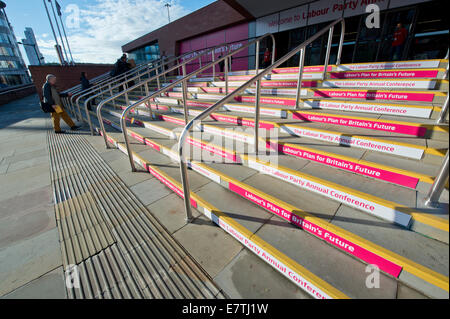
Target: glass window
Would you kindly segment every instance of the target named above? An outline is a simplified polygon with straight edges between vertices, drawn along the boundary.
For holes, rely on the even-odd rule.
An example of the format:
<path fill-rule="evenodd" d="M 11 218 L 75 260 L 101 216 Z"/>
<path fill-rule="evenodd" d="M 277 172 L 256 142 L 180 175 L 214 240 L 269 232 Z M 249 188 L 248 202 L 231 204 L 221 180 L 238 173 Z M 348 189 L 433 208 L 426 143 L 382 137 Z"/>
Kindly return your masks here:
<path fill-rule="evenodd" d="M 153 43 L 155 44 L 148 45 L 130 52 L 129 57 L 130 59 L 134 59 L 136 64 L 138 64 L 149 61 L 159 59 L 160 57 L 159 51 L 159 47 L 158 43 Z"/>
<path fill-rule="evenodd" d="M 449 1 L 437 1 L 432 4 L 434 5 L 421 5 L 418 9 L 418 13 L 410 48 L 408 58 L 413 59 L 425 59 L 442 58 L 445 56 L 448 46 L 448 36 L 449 32 L 448 27 L 448 13 L 444 10 L 436 10 L 436 8 L 444 8 Z"/>

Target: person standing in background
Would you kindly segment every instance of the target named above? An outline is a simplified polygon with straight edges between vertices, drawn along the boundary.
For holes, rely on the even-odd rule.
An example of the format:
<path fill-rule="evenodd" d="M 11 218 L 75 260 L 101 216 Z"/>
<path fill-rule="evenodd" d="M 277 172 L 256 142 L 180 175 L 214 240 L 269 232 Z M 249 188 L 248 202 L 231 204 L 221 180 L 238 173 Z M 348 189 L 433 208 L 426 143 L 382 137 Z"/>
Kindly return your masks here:
<path fill-rule="evenodd" d="M 265 68 L 269 66 L 271 62 L 271 53 L 269 49 L 270 48 L 266 48 L 264 54 L 262 67 Z"/>
<path fill-rule="evenodd" d="M 88 90 L 91 86 L 90 82 L 87 77 L 86 72 L 81 72 L 80 83 L 81 83 L 81 87 L 83 91 Z M 87 106 L 88 108 L 88 110 L 92 110 L 92 104 L 95 104 L 95 98 L 89 101 Z M 93 94 L 90 94 L 85 97 L 86 99 L 88 98 Z"/>
<path fill-rule="evenodd" d="M 391 51 L 391 60 L 399 60 L 402 58 L 406 40 L 408 35 L 406 28 L 404 28 L 401 22 L 399 22 L 396 27 L 393 37 L 393 39 Z"/>

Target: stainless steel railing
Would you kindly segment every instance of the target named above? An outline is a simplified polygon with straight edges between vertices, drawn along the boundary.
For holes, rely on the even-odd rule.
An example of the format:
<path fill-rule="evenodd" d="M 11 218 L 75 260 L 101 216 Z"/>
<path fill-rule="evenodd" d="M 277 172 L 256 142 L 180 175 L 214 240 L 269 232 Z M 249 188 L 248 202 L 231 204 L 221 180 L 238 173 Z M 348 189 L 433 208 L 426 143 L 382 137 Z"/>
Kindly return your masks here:
<path fill-rule="evenodd" d="M 162 63 L 160 58 L 154 62 L 152 62 L 140 68 L 130 70 L 123 74 L 117 77 L 110 78 L 110 79 L 97 84 L 89 88 L 90 89 L 83 90 L 71 96 L 70 103 L 73 105 L 74 98 L 76 97 L 75 104 L 79 110 L 79 102 L 80 99 L 97 91 L 102 90 L 106 87 L 110 87 L 116 83 L 120 83 L 124 84 L 129 82 L 137 78 L 136 73 L 140 76 L 142 76 L 154 71 L 156 68 L 163 67 Z M 81 120 L 81 112 L 79 111 L 80 118 Z M 143 69 L 144 73 L 140 73 Z M 128 77 L 131 75 L 132 79 Z"/>
<path fill-rule="evenodd" d="M 428 206 L 435 207 L 439 207 L 439 198 L 445 186 L 449 176 L 449 152 L 448 149 L 443 161 L 443 162 L 437 175 L 431 187 L 424 200 L 424 204 Z"/>
<path fill-rule="evenodd" d="M 192 72 L 153 93 L 128 106 L 123 112 L 121 118 L 121 126 L 129 158 L 132 171 L 136 171 L 131 149 L 129 143 L 126 122 L 128 113 L 134 108 L 148 101 L 149 101 L 176 86 L 181 85 L 183 90 L 183 101 L 185 120 L 186 124 L 188 120 L 187 97 L 187 81 L 198 74 L 204 72 L 224 60 L 224 66 L 226 86 L 228 91 L 228 61 L 231 56 L 240 52 L 255 44 L 257 49 L 259 50 L 259 42 L 269 36 L 272 40 L 272 64 L 273 64 L 275 53 L 275 39 L 273 35 L 269 33 L 259 37 L 243 46 L 230 52 L 226 55 L 201 67 L 195 71 Z M 106 135 L 101 118 L 100 109 L 98 106 L 97 113 L 106 144 L 107 144 Z M 257 50 L 256 59 L 257 61 L 259 58 L 259 53 Z M 185 71 L 186 62 L 184 62 L 182 66 Z M 256 64 L 258 68 L 258 63 L 256 63 Z"/>
<path fill-rule="evenodd" d="M 151 81 L 156 80 L 159 94 L 183 82 L 179 80 L 169 85 L 167 88 L 161 89 L 160 84 L 160 77 L 165 77 L 169 73 L 180 68 L 183 75 L 186 76 L 186 65 L 190 64 L 193 61 L 199 59 L 200 65 L 202 57 L 211 53 L 212 57 L 212 61 L 214 61 L 214 54 L 217 48 L 227 46 L 227 43 L 223 43 L 207 49 L 202 49 L 200 53 L 195 53 L 198 51 L 194 51 L 194 57 L 188 59 L 181 62 L 178 61 L 181 58 L 177 58 L 178 63 L 163 72 L 152 77 L 110 97 L 100 102 L 100 103 L 97 107 L 97 115 L 104 138 L 106 147 L 108 147 L 108 143 L 106 137 L 101 111 L 105 104 L 112 101 L 125 94 L 127 106 L 130 106 L 127 96 L 128 92 L 135 89 L 145 84 L 146 96 L 150 95 L 148 85 Z M 221 59 L 214 63 L 210 63 L 199 69 L 195 74 L 195 75 L 208 69 L 212 66 L 214 75 L 215 64 L 223 60 Z M 186 101 L 186 94 L 187 90 L 186 83 L 182 84 L 184 88 L 184 101 Z M 239 52 L 248 47 L 247 45 L 236 50 L 233 53 Z M 139 105 L 149 99 L 144 98 L 139 101 Z M 153 118 L 151 108 L 150 106 L 149 111 L 150 118 Z M 87 107 L 87 103 L 85 103 L 86 114 L 88 112 Z M 190 52 L 181 56 L 182 57 L 193 53 Z M 132 162 L 132 168 L 134 171 L 134 163 Z M 153 96 L 158 95 L 157 91 Z M 185 119 L 187 123 L 187 114 Z M 184 103 L 184 104 L 186 108 L 186 103 Z M 124 129 L 126 130 L 126 124 Z"/>
<path fill-rule="evenodd" d="M 342 18 L 336 20 L 322 29 L 313 36 L 292 50 L 261 72 L 256 71 L 256 75 L 241 86 L 193 118 L 185 127 L 181 133 L 179 138 L 178 147 L 180 166 L 180 171 L 184 197 L 184 203 L 186 214 L 186 221 L 189 222 L 192 218 L 192 214 L 190 200 L 190 188 L 188 178 L 186 158 L 184 150 L 186 138 L 194 125 L 200 124 L 203 119 L 210 115 L 213 111 L 222 106 L 227 102 L 232 99 L 254 83 L 256 82 L 255 103 L 255 126 L 254 142 L 255 152 L 258 153 L 258 146 L 259 138 L 258 136 L 260 111 L 259 113 L 261 79 L 283 63 L 290 59 L 300 51 L 299 68 L 299 73 L 297 86 L 296 109 L 299 103 L 301 87 L 301 83 L 303 75 L 304 59 L 306 47 L 327 32 L 329 32 L 326 55 L 325 59 L 323 77 L 324 78 L 326 74 L 329 61 L 334 26 L 341 23 L 341 33 L 337 56 L 337 63 L 340 63 L 345 29 L 345 20 Z"/>
<path fill-rule="evenodd" d="M 87 91 L 87 90 L 91 91 L 107 83 L 111 83 L 118 82 L 124 79 L 128 76 L 135 73 L 140 71 L 160 60 L 158 58 L 157 60 L 153 60 L 148 62 L 142 63 L 130 70 L 118 76 L 111 76 L 108 74 L 105 76 L 91 83 L 92 85 L 90 88 L 83 90 L 80 85 L 75 86 L 71 91 L 72 95 L 73 93 L 73 98 L 75 98 L 75 96 Z M 69 101 L 73 103 L 73 100 Z"/>
<path fill-rule="evenodd" d="M 137 78 L 141 79 L 141 77 L 156 71 L 157 74 L 160 68 L 163 75 L 164 73 L 164 81 L 166 77 L 166 73 L 163 72 L 167 67 L 169 65 L 173 63 L 178 63 L 179 60 L 188 55 L 194 55 L 195 58 L 188 60 L 192 61 L 199 58 L 201 62 L 201 57 L 205 54 L 198 54 L 197 52 L 205 50 L 205 49 L 201 49 L 185 53 L 177 57 L 165 57 L 148 62 L 143 63 L 136 67 L 117 77 L 113 77 L 100 82 L 97 85 L 93 86 L 86 90 L 81 90 L 73 94 L 70 99 L 66 104 L 71 105 L 73 109 L 75 108 L 74 104 L 77 105 L 78 113 L 74 112 L 76 116 L 81 122 L 82 118 L 81 111 L 79 105 L 79 100 L 84 97 L 95 94 L 96 96 L 100 95 L 93 92 L 96 91 L 102 90 L 107 93 L 114 84 L 112 83 L 120 82 L 124 85 L 124 89 L 127 89 L 127 84 L 132 81 L 136 80 Z M 160 84 L 158 76 L 157 80 L 159 89 Z M 132 76 L 135 72 L 139 74 L 136 76 Z M 221 44 L 214 47 L 216 48 L 225 44 Z M 141 69 L 145 72 L 140 73 Z M 210 49 L 206 49 L 209 53 Z M 131 79 L 126 77 L 131 76 Z M 77 98 L 74 103 L 74 98 Z M 108 89 L 104 88 L 108 87 Z"/>

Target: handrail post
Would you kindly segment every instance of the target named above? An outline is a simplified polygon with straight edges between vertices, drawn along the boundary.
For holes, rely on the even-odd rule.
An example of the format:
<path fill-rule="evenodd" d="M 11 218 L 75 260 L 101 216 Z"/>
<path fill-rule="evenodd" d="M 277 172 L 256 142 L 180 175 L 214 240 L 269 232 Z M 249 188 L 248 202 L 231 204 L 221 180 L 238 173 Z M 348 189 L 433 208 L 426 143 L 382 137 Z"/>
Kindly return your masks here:
<path fill-rule="evenodd" d="M 94 131 L 92 123 L 90 114 L 88 108 L 88 103 L 90 102 L 91 98 L 90 96 L 89 99 L 88 97 L 84 103 L 85 111 L 87 118 L 89 126 L 91 133 L 92 136 L 94 136 Z"/>
<path fill-rule="evenodd" d="M 212 62 L 216 61 L 215 60 L 215 52 L 214 47 L 211 52 L 212 58 Z M 215 78 L 215 64 L 213 64 L 212 67 L 213 81 Z"/>
<path fill-rule="evenodd" d="M 259 64 L 259 39 L 256 43 L 255 54 L 255 74 L 258 74 Z"/>
<path fill-rule="evenodd" d="M 185 134 L 189 134 L 189 129 L 187 129 L 188 124 L 184 130 L 181 134 L 179 140 L 178 146 L 179 156 L 180 172 L 183 191 L 184 204 L 185 208 L 186 216 L 186 223 L 190 223 L 193 219 L 190 199 L 190 187 L 188 177 L 187 165 L 184 152 L 185 143 L 184 142 L 184 138 Z"/>
<path fill-rule="evenodd" d="M 157 84 L 158 91 L 161 87 L 160 85 L 159 72 L 159 68 L 156 68 Z M 148 87 L 148 83 L 147 81 L 147 85 Z"/>
<path fill-rule="evenodd" d="M 76 104 L 80 118 L 82 122 L 85 122 L 82 116 L 81 109 L 80 110 L 79 100 L 82 96 L 81 94 L 76 100 Z"/>
<path fill-rule="evenodd" d="M 259 129 L 260 109 L 260 100 L 261 80 L 259 79 L 255 82 L 257 83 L 256 87 L 255 102 L 255 114 L 254 127 L 255 125 L 254 141 L 255 155 L 258 156 L 259 150 Z"/>
<path fill-rule="evenodd" d="M 330 56 L 332 40 L 334 28 L 334 26 L 332 26 L 329 30 L 328 40 L 327 45 L 326 53 L 324 65 L 324 68 L 322 76 L 322 80 L 325 80 L 326 74 L 327 73 Z"/>
<path fill-rule="evenodd" d="M 449 64 L 448 62 L 447 65 L 446 70 L 444 74 L 443 79 L 448 79 L 449 71 L 450 62 Z"/>
<path fill-rule="evenodd" d="M 96 113 L 97 111 L 97 116 L 100 127 L 101 132 L 104 139 L 105 145 L 106 148 L 109 149 L 108 141 L 106 136 L 106 132 L 101 114 L 101 110 L 103 106 L 105 103 L 105 101 L 101 101 L 98 105 L 97 108 Z"/>
<path fill-rule="evenodd" d="M 272 34 L 271 38 L 272 36 L 272 56 L 271 63 L 272 65 L 275 61 L 276 45 L 274 36 Z"/>
<path fill-rule="evenodd" d="M 182 88 L 183 106 L 184 112 L 185 124 L 189 123 L 188 122 L 188 116 L 187 99 L 187 81 L 183 81 L 182 84 Z"/>
<path fill-rule="evenodd" d="M 151 101 L 150 101 L 146 104 L 149 109 L 149 115 L 152 120 L 153 120 L 153 113 L 151 103 Z M 146 96 L 150 95 L 149 94 L 149 92 L 148 81 L 146 85 L 145 84 L 145 88 Z"/>
<path fill-rule="evenodd" d="M 128 107 L 130 103 L 129 99 L 128 92 L 125 92 L 125 99 L 127 107 Z"/>
<path fill-rule="evenodd" d="M 224 71 L 225 75 L 224 73 L 225 79 L 225 92 L 227 95 L 229 90 L 228 75 L 228 59 L 225 59 L 224 62 Z"/>
<path fill-rule="evenodd" d="M 299 68 L 297 81 L 298 81 L 297 85 L 296 96 L 295 109 L 298 109 L 299 107 L 299 101 L 301 96 L 302 80 L 304 66 L 304 62 L 305 52 L 306 47 L 305 47 L 300 50 L 299 63 Z"/>
<path fill-rule="evenodd" d="M 342 19 L 341 24 L 341 33 L 340 37 L 338 50 L 336 62 L 336 65 L 340 65 L 341 63 L 341 58 L 343 46 L 344 39 L 345 33 L 345 21 L 346 20 Z"/>
<path fill-rule="evenodd" d="M 441 109 L 441 111 L 436 121 L 436 124 L 441 124 L 445 122 L 448 111 L 449 101 L 449 95 L 448 93 L 445 101 Z"/>
<path fill-rule="evenodd" d="M 123 113 L 126 113 L 122 115 L 120 122 L 121 123 L 121 127 L 124 137 L 127 153 L 129 157 L 132 173 L 133 172 L 137 171 L 136 170 L 131 148 L 129 144 L 129 139 L 127 131 L 126 124 L 127 113 L 125 112 Z"/>
<path fill-rule="evenodd" d="M 449 170 L 449 151 L 447 150 L 445 157 L 438 173 L 429 191 L 424 200 L 424 203 L 426 206 L 437 207 L 439 206 L 439 198 L 445 186 L 446 182 L 448 178 Z"/>

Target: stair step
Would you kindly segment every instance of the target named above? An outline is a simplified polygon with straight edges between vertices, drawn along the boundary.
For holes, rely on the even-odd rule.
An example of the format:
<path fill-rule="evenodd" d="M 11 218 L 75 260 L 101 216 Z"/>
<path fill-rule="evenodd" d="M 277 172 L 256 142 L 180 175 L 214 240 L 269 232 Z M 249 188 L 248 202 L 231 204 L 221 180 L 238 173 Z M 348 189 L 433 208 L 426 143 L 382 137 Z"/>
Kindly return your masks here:
<path fill-rule="evenodd" d="M 358 192 L 354 189 L 339 190 L 339 186 L 324 180 L 317 181 L 316 177 L 310 176 L 308 183 L 310 191 L 316 192 L 328 195 L 331 191 L 338 192 L 343 192 L 342 196 L 333 199 L 341 202 L 347 205 L 347 196 L 353 196 L 357 199 L 351 203 L 357 201 L 360 209 L 366 212 L 399 224 L 405 227 L 411 227 L 415 230 L 437 239 L 447 241 L 448 233 L 448 214 L 437 217 L 420 211 L 416 206 L 416 196 L 414 192 L 410 193 L 409 201 L 401 203 L 389 201 L 389 196 L 397 192 L 397 197 L 400 189 L 387 191 L 388 187 L 384 186 L 379 186 L 380 194 L 386 197 L 384 198 L 371 195 L 377 187 L 360 192 L 359 189 L 364 186 L 364 182 L 357 184 Z M 150 122 L 130 119 L 132 123 L 136 123 L 158 133 L 173 139 L 177 139 L 177 125 L 184 125 L 184 120 L 176 117 L 171 117 L 179 120 L 179 123 L 162 121 L 154 121 Z M 354 183 L 355 178 L 351 173 L 340 173 L 343 174 L 348 174 L 349 185 L 355 186 Z M 397 198 L 406 199 L 407 191 Z M 206 129 L 207 126 L 203 125 L 203 130 L 211 134 L 211 131 Z M 364 207 L 360 206 L 365 200 L 368 204 Z M 242 142 L 248 142 L 242 138 Z M 236 134 L 232 137 L 236 139 Z M 321 172 L 320 168 L 316 171 Z M 340 182 L 339 178 L 335 181 Z M 411 216 L 414 219 L 410 220 Z M 412 220 L 414 221 L 411 225 Z"/>
<path fill-rule="evenodd" d="M 404 277 L 408 280 L 409 277 L 407 276 L 409 275 L 408 271 L 416 272 L 415 267 L 417 267 L 414 263 L 411 264 L 413 264 L 412 268 L 410 268 L 407 266 L 403 266 L 403 270 L 402 272 Z M 426 283 L 426 284 L 420 288 L 428 287 L 424 289 L 430 290 L 428 291 L 430 292 L 434 290 L 427 286 L 430 283 Z M 205 167 L 205 164 L 198 163 L 198 165 Z M 415 234 L 413 233 L 409 232 L 405 231 L 405 234 Z M 234 167 L 231 171 L 230 169 L 226 172 L 229 172 L 234 171 Z M 163 137 L 161 135 L 159 141 L 162 141 Z M 398 242 L 394 241 L 392 241 L 392 243 L 396 243 L 397 246 L 398 244 Z M 413 247 L 410 245 L 406 245 L 406 247 Z M 437 249 L 435 250 L 437 251 L 441 251 L 443 250 Z M 426 239 L 425 237 L 417 237 L 420 238 Z M 260 183 L 256 183 L 257 185 L 261 185 Z M 402 257 L 401 259 L 403 260 L 406 259 Z M 402 274 L 401 273 L 400 279 L 402 278 Z M 208 192 L 208 193 L 213 194 L 215 193 Z M 314 203 L 317 201 L 311 201 Z M 416 236 L 420 236 L 416 234 L 414 235 Z M 434 243 L 438 243 L 433 241 L 432 241 Z M 420 256 L 421 256 L 421 254 L 417 254 Z M 270 187 L 270 185 L 266 186 L 269 187 Z M 385 237 L 381 238 L 384 239 L 385 239 Z M 431 260 L 431 258 L 427 259 L 430 260 Z M 417 268 L 420 268 L 424 266 L 422 266 L 420 267 Z M 409 269 L 407 272 L 406 269 Z M 169 141 L 171 140 L 167 140 L 165 141 Z M 389 228 L 387 227 L 387 229 L 391 229 Z M 407 242 L 409 241 L 405 241 L 405 243 Z M 156 135 L 158 134 L 156 133 L 155 133 Z M 447 279 L 446 279 L 447 281 L 449 280 Z M 174 142 L 176 141 L 171 141 Z M 348 231 L 347 234 L 348 236 Z"/>

